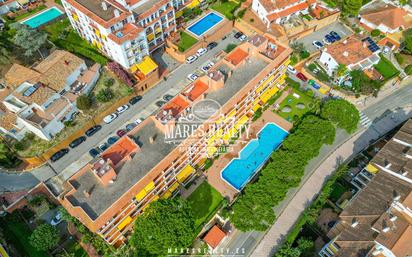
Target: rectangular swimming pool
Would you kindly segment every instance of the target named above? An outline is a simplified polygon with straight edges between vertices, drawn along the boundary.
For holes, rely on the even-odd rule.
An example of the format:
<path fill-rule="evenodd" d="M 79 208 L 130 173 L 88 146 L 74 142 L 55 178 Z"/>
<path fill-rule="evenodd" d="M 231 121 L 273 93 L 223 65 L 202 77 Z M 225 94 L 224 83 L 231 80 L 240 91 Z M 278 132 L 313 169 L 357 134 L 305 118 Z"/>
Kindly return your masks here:
<path fill-rule="evenodd" d="M 56 7 L 52 7 L 39 13 L 21 22 L 23 24 L 27 25 L 32 28 L 36 28 L 41 26 L 42 25 L 47 23 L 50 21 L 55 19 L 63 14 L 63 12 L 57 8 Z"/>
<path fill-rule="evenodd" d="M 221 171 L 221 177 L 230 185 L 234 188 L 239 191 L 244 187 L 255 174 L 264 164 L 269 158 L 273 151 L 277 149 L 289 133 L 274 123 L 267 123 L 258 134 L 257 139 L 252 140 L 243 148 L 239 154 L 239 158 L 234 159 Z"/>
<path fill-rule="evenodd" d="M 215 26 L 221 22 L 224 18 L 214 12 L 211 12 L 206 15 L 198 20 L 187 28 L 187 30 L 198 37 L 202 36 L 203 35 L 210 30 Z"/>

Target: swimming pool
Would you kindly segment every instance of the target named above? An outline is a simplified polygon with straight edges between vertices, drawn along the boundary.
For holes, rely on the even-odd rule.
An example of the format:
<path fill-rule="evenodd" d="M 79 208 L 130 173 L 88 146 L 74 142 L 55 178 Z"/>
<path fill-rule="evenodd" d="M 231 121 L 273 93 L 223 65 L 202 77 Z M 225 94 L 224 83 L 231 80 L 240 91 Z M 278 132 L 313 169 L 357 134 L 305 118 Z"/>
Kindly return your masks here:
<path fill-rule="evenodd" d="M 62 15 L 64 13 L 55 7 L 52 7 L 39 13 L 21 22 L 22 23 L 27 25 L 32 28 L 36 28 Z"/>
<path fill-rule="evenodd" d="M 198 37 L 202 36 L 204 34 L 222 21 L 224 18 L 214 12 L 211 12 L 206 15 L 195 22 L 187 28 L 187 30 Z"/>
<path fill-rule="evenodd" d="M 273 151 L 276 150 L 289 133 L 274 123 L 267 123 L 258 134 L 258 138 L 252 140 L 243 148 L 239 154 L 239 158 L 233 159 L 222 171 L 221 176 L 226 182 L 237 190 L 240 191 L 253 176 L 264 164 L 268 159 Z"/>

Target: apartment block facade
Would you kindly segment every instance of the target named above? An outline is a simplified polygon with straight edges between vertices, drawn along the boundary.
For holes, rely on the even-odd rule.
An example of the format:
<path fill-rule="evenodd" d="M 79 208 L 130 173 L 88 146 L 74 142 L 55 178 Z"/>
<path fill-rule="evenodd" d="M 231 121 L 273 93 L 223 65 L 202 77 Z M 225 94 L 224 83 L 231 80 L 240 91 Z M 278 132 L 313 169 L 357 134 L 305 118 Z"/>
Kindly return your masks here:
<path fill-rule="evenodd" d="M 150 53 L 163 46 L 167 37 L 176 30 L 175 8 L 182 8 L 186 1 L 182 0 L 132 0 L 128 1 L 124 0 L 63 0 L 62 2 L 71 24 L 78 33 L 91 44 L 95 46 L 103 53 L 107 56 L 120 64 L 126 69 L 130 69 L 133 65 L 141 62 L 144 56 L 150 55 Z"/>
<path fill-rule="evenodd" d="M 102 153 L 100 157 L 92 161 L 69 179 L 66 190 L 61 197 L 61 202 L 68 212 L 79 220 L 92 231 L 100 235 L 107 243 L 118 246 L 124 243 L 131 232 L 134 220 L 147 208 L 150 203 L 160 198 L 167 198 L 178 194 L 181 186 L 187 184 L 207 159 L 216 156 L 220 147 L 237 133 L 250 120 L 257 109 L 284 87 L 285 74 L 291 52 L 289 48 L 278 43 L 270 36 L 264 36 L 256 36 L 239 46 L 229 54 L 218 57 L 214 65 L 207 74 L 189 85 L 157 113 L 145 120 L 115 144 Z M 221 106 L 219 119 L 208 119 L 203 123 L 206 133 L 197 135 L 192 134 L 178 143 L 168 142 L 167 128 L 176 127 L 182 124 L 182 117 L 186 116 L 196 104 L 203 100 L 209 100 L 217 103 Z"/>

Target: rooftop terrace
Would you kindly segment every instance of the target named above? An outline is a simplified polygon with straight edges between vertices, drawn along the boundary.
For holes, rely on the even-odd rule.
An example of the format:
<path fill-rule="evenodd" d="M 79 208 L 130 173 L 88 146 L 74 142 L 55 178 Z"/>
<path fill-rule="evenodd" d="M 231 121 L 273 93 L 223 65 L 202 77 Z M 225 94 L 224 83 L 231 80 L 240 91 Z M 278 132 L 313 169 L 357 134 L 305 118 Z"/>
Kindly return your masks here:
<path fill-rule="evenodd" d="M 99 0 L 74 0 L 99 17 L 104 20 L 108 21 L 115 17 L 114 10 L 118 10 L 115 7 L 105 1 Z M 107 8 L 106 9 L 106 10 L 102 8 L 103 2 Z"/>

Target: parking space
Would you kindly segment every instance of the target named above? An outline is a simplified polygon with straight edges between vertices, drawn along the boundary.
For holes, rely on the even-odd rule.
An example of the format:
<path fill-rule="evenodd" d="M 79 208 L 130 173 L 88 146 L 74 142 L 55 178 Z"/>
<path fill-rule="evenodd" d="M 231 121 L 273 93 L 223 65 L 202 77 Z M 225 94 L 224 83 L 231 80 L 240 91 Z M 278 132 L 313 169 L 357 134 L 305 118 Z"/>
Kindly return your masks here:
<path fill-rule="evenodd" d="M 319 41 L 323 43 L 323 39 L 324 39 L 326 35 L 333 31 L 337 32 L 341 37 L 343 39 L 353 34 L 353 32 L 348 28 L 339 22 L 337 21 L 315 32 L 314 32 L 307 36 L 297 40 L 296 42 L 303 43 L 308 52 L 312 53 L 318 51 L 318 50 L 313 44 L 314 41 Z"/>

